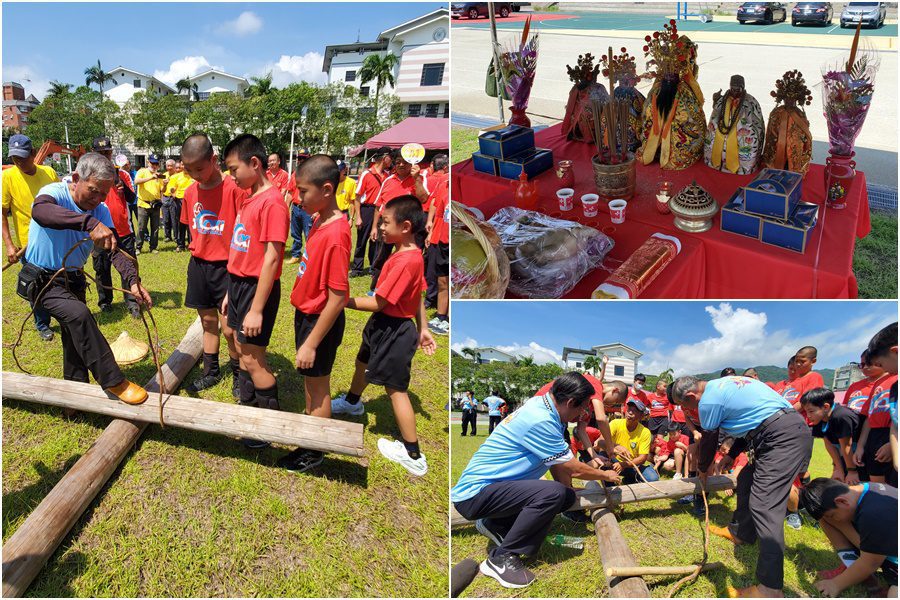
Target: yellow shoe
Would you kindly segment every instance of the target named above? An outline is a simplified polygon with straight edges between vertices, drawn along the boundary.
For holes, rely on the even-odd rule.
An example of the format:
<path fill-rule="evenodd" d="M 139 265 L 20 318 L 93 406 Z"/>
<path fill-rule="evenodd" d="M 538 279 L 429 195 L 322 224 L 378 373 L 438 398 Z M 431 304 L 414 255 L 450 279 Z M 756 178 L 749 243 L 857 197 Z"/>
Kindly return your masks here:
<path fill-rule="evenodd" d="M 113 394 L 126 404 L 135 405 L 141 404 L 147 400 L 148 394 L 146 390 L 140 386 L 125 379 L 121 384 L 105 390 Z"/>
<path fill-rule="evenodd" d="M 709 533 L 715 535 L 722 537 L 728 540 L 737 545 L 741 543 L 732 533 L 728 527 L 720 527 L 713 525 L 709 525 Z"/>
<path fill-rule="evenodd" d="M 288 261 L 287 259 L 287 264 L 298 264 L 300 261 L 300 259 L 296 257 L 291 257 Z"/>
<path fill-rule="evenodd" d="M 758 598 L 765 597 L 760 591 L 756 585 L 751 586 L 744 588 L 735 588 L 729 585 L 727 588 L 728 598 Z"/>

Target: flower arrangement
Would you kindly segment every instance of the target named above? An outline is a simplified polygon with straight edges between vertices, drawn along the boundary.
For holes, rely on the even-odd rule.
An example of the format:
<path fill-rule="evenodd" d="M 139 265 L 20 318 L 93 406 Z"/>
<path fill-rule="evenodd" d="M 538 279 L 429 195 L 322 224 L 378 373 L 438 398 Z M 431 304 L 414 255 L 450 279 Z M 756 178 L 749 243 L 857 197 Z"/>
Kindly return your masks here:
<path fill-rule="evenodd" d="M 812 97 L 811 92 L 806 85 L 802 73 L 796 70 L 786 72 L 775 84 L 776 89 L 769 93 L 776 100 L 776 105 L 784 103 L 790 105 L 796 105 L 801 108 L 812 103 Z"/>
<path fill-rule="evenodd" d="M 857 54 L 855 42 L 848 62 L 837 66 L 826 67 L 823 73 L 823 104 L 829 137 L 831 154 L 849 157 L 853 152 L 856 138 L 860 132 L 870 107 L 874 88 L 874 81 L 879 65 L 878 58 L 874 51 L 864 50 Z"/>
<path fill-rule="evenodd" d="M 679 36 L 676 21 L 673 19 L 664 25 L 663 30 L 654 32 L 644 38 L 646 43 L 643 47 L 644 56 L 647 60 L 647 72 L 643 77 L 660 78 L 669 75 L 679 75 L 690 65 L 690 61 L 696 57 L 696 46 L 688 40 Z"/>
<path fill-rule="evenodd" d="M 527 107 L 535 76 L 538 53 L 538 33 L 529 35 L 531 19 L 530 16 L 525 23 L 520 41 L 509 41 L 500 54 L 500 67 L 505 87 L 512 104 L 511 110 L 524 112 Z"/>

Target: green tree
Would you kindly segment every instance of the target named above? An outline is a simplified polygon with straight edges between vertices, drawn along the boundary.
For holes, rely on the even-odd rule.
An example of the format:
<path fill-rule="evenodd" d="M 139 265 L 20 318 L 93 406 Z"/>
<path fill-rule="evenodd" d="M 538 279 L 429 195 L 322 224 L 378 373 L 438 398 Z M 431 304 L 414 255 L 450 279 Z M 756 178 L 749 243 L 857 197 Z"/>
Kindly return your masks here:
<path fill-rule="evenodd" d="M 215 147 L 220 151 L 232 139 L 239 133 L 247 131 L 246 99 L 236 94 L 213 94 L 206 100 L 195 104 L 188 117 L 187 123 L 189 131 L 201 131 L 207 134 Z"/>
<path fill-rule="evenodd" d="M 393 87 L 395 84 L 395 79 L 392 72 L 399 62 L 398 56 L 389 53 L 382 56 L 376 54 L 372 54 L 366 57 L 358 74 L 362 85 L 375 81 L 375 91 L 374 112 L 377 120 L 379 112 L 379 98 L 381 91 L 387 83 Z"/>
<path fill-rule="evenodd" d="M 112 80 L 113 78 L 111 74 L 103 70 L 100 61 L 98 60 L 96 65 L 89 67 L 84 70 L 86 85 L 97 84 L 102 96 L 104 84 Z"/>
<path fill-rule="evenodd" d="M 534 366 L 535 364 L 534 358 L 531 356 L 519 356 L 515 361 L 515 365 L 522 367 L 527 367 Z"/>
<path fill-rule="evenodd" d="M 72 84 L 63 83 L 55 80 L 50 82 L 50 87 L 48 91 L 47 97 L 58 97 L 70 93 L 72 87 Z"/>
<path fill-rule="evenodd" d="M 597 356 L 589 355 L 584 359 L 583 364 L 583 368 L 587 371 L 596 376 L 602 368 L 601 358 Z"/>
<path fill-rule="evenodd" d="M 465 347 L 461 351 L 462 355 L 470 357 L 473 362 L 478 363 L 480 362 L 480 353 L 475 348 L 469 347 Z"/>
<path fill-rule="evenodd" d="M 121 125 L 121 132 L 124 137 L 134 142 L 136 146 L 143 147 L 159 155 L 166 154 L 166 149 L 171 146 L 179 146 L 186 136 L 186 126 L 188 122 L 189 112 L 183 98 L 176 95 L 161 95 L 151 91 L 142 91 L 135 94 L 126 104 L 123 111 L 125 115 Z"/>
<path fill-rule="evenodd" d="M 251 77 L 251 84 L 247 89 L 245 93 L 247 97 L 264 97 L 274 90 L 273 85 L 273 80 L 271 72 L 261 77 Z"/>
<path fill-rule="evenodd" d="M 58 94 L 49 96 L 30 113 L 29 122 L 24 131 L 32 140 L 36 148 L 49 139 L 60 142 L 65 141 L 65 130 L 68 125 L 69 139 L 72 144 L 89 147 L 93 139 L 101 135 L 109 135 L 105 123 L 114 121 L 120 110 L 116 103 L 103 97 L 99 92 L 86 86 L 80 86 L 71 92 L 60 90 Z"/>
<path fill-rule="evenodd" d="M 196 101 L 198 98 L 198 83 L 192 83 L 189 78 L 182 78 L 176 82 L 175 86 L 176 90 L 179 94 L 186 92 L 189 99 Z"/>

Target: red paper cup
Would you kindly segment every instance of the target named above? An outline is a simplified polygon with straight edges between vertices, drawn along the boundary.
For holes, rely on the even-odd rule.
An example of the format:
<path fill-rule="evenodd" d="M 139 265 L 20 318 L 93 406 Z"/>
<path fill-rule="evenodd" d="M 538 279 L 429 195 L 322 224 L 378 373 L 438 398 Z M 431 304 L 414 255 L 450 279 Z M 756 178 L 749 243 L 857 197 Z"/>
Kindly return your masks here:
<path fill-rule="evenodd" d="M 559 202 L 559 209 L 564 212 L 571 211 L 574 206 L 574 190 L 571 188 L 562 188 L 556 191 Z"/>
<path fill-rule="evenodd" d="M 611 222 L 615 224 L 620 224 L 624 223 L 627 203 L 624 199 L 616 199 L 609 202 L 609 207 Z"/>
<path fill-rule="evenodd" d="M 596 217 L 598 213 L 599 196 L 596 194 L 584 194 L 581 198 L 584 216 L 588 218 Z"/>

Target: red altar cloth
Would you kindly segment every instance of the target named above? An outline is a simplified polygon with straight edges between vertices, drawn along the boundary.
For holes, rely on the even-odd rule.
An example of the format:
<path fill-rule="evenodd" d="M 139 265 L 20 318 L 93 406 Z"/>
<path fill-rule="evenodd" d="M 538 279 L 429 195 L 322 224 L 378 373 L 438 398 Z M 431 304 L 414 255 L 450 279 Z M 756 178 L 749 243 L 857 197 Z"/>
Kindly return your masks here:
<path fill-rule="evenodd" d="M 719 172 L 699 163 L 684 171 L 664 171 L 656 164 L 645 166 L 638 164 L 636 193 L 628 202 L 625 221 L 612 236 L 617 245 L 612 254 L 621 261 L 628 256 L 615 256 L 628 248 L 635 249 L 655 230 L 681 238 L 686 250 L 690 242 L 700 243 L 702 250 L 690 253 L 694 259 L 702 258 L 705 266 L 702 270 L 703 284 L 694 288 L 697 298 L 747 299 L 762 298 L 856 298 L 858 291 L 852 265 L 855 240 L 869 234 L 870 224 L 865 175 L 859 171 L 847 192 L 847 207 L 841 210 L 823 208 L 825 195 L 823 165 L 812 165 L 803 182 L 803 201 L 820 205 L 818 222 L 811 235 L 805 253 L 801 254 L 720 230 L 718 213 L 714 218 L 712 230 L 698 234 L 684 232 L 674 227 L 672 214 L 662 215 L 654 208 L 659 181 L 670 180 L 674 193 L 694 180 L 712 195 L 721 208 L 739 187 L 750 182 L 755 175 L 738 176 Z M 590 160 L 594 152 L 591 144 L 567 141 L 561 133 L 561 126 L 555 126 L 536 133 L 536 146 L 553 150 L 554 160 L 573 159 L 575 175 L 576 208 L 561 217 L 599 228 L 608 224 L 608 210 L 604 202 L 600 203 L 600 216 L 596 219 L 584 219 L 578 198 L 583 194 L 596 192 Z M 481 209 L 488 217 L 501 207 L 511 203 L 513 187 L 510 181 L 476 172 L 468 159 L 454 165 L 451 170 L 453 200 Z M 551 169 L 537 177 L 541 211 L 556 217 L 559 212 L 555 191 L 559 188 L 555 174 Z M 675 278 L 675 264 L 687 256 L 680 256 L 659 277 L 642 297 L 685 297 L 681 295 L 658 296 L 660 281 Z M 597 286 L 587 289 L 582 298 Z M 678 293 L 686 293 L 679 285 Z"/>

